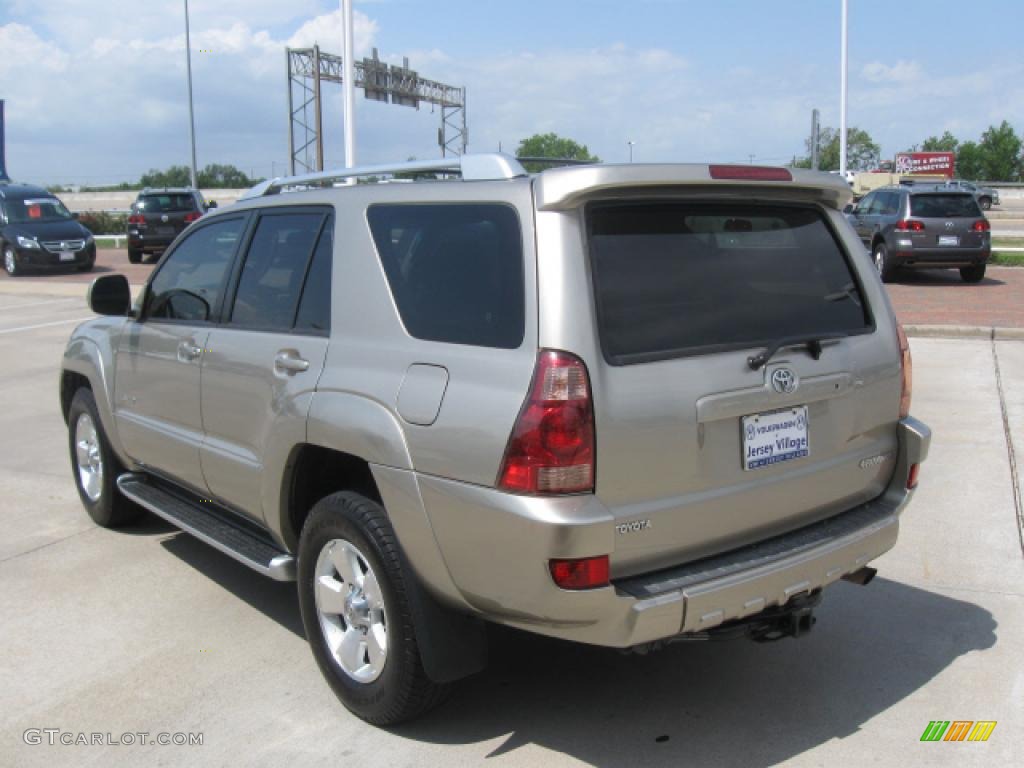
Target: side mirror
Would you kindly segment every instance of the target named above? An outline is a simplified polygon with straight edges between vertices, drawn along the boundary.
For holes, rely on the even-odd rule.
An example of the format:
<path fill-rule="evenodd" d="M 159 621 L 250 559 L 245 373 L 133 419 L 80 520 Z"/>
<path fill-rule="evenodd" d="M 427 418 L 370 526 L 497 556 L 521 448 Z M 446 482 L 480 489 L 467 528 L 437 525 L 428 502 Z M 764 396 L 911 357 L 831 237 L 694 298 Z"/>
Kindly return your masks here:
<path fill-rule="evenodd" d="M 844 214 L 851 214 L 855 212 L 856 206 L 852 203 L 848 203 L 843 209 Z"/>
<path fill-rule="evenodd" d="M 207 209 L 214 209 L 218 207 L 217 201 L 213 200 L 209 200 L 206 205 Z"/>
<path fill-rule="evenodd" d="M 92 311 L 101 315 L 124 316 L 128 314 L 131 304 L 131 297 L 129 284 L 126 277 L 120 274 L 100 276 L 94 280 L 88 289 L 87 300 L 89 306 Z"/>

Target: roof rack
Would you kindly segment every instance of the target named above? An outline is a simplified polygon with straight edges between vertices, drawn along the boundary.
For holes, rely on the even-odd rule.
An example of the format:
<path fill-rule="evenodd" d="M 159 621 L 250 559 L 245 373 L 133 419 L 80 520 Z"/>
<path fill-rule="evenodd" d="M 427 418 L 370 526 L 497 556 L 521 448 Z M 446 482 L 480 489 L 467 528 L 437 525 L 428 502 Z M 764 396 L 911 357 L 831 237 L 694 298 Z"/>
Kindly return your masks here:
<path fill-rule="evenodd" d="M 450 172 L 460 174 L 463 180 L 500 180 L 526 176 L 527 172 L 514 157 L 501 153 L 465 154 L 457 157 L 422 161 L 410 161 L 401 163 L 363 166 L 322 171 L 293 176 L 275 178 L 257 184 L 241 196 L 239 200 L 249 199 L 277 193 L 288 187 L 304 185 L 316 182 L 340 180 L 365 176 L 374 176 L 418 172 Z"/>

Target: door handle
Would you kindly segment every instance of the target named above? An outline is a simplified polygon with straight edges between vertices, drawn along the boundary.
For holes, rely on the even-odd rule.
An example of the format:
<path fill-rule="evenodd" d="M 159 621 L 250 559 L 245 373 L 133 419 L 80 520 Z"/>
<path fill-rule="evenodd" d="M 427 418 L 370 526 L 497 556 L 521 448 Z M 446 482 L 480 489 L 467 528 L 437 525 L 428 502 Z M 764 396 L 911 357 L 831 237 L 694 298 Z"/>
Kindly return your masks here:
<path fill-rule="evenodd" d="M 281 351 L 274 357 L 274 370 L 279 373 L 291 374 L 303 372 L 309 369 L 309 361 L 297 356 L 297 353 L 290 351 Z"/>
<path fill-rule="evenodd" d="M 191 362 L 200 357 L 203 351 L 202 347 L 196 346 L 192 340 L 186 340 L 178 344 L 178 359 L 182 362 Z"/>

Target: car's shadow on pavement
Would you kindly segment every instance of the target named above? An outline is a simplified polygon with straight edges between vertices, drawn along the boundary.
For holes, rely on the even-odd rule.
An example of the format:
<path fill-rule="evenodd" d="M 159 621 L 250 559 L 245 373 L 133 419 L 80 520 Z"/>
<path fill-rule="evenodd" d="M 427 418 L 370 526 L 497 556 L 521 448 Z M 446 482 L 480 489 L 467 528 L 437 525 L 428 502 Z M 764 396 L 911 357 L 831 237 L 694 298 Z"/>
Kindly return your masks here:
<path fill-rule="evenodd" d="M 933 270 L 903 270 L 896 275 L 892 284 L 912 286 L 971 287 L 1002 286 L 1005 282 L 987 274 L 980 282 L 973 284 L 965 283 L 960 276 L 959 271 L 955 269 L 944 270 L 937 269 Z"/>
<path fill-rule="evenodd" d="M 490 661 L 487 671 L 456 684 L 448 702 L 416 722 L 392 729 L 400 736 L 429 743 L 463 745 L 504 738 L 488 757 L 496 757 L 528 744 L 537 744 L 596 766 L 646 765 L 774 765 L 833 739 L 843 739 L 925 685 L 965 654 L 990 648 L 996 641 L 994 617 L 979 605 L 879 577 L 866 588 L 842 583 L 827 589 L 815 629 L 805 638 L 762 645 L 745 640 L 681 643 L 644 656 L 564 642 L 497 627 L 490 630 Z M 294 584 L 269 581 L 185 533 L 160 541 L 167 550 L 298 636 L 304 636 Z M 905 735 L 908 743 L 918 740 L 926 722 Z"/>
<path fill-rule="evenodd" d="M 996 623 L 991 614 L 977 605 L 888 580 L 878 579 L 866 589 L 843 583 L 827 591 L 816 628 L 805 638 L 761 646 L 746 640 L 674 645 L 648 656 L 625 656 L 613 651 L 569 644 L 512 632 L 493 633 L 501 639 L 492 645 L 489 670 L 458 685 L 450 702 L 422 720 L 395 730 L 404 737 L 442 744 L 463 744 L 506 737 L 490 756 L 497 756 L 532 742 L 596 766 L 774 765 L 832 739 L 842 739 L 919 689 L 965 654 L 994 646 Z M 907 743 L 917 741 L 927 722 L 906 735 Z"/>
<path fill-rule="evenodd" d="M 264 577 L 187 533 L 179 532 L 180 534 L 163 539 L 160 543 L 165 549 L 268 617 L 300 637 L 305 638 L 298 603 L 295 584 L 277 581 Z M 166 525 L 169 532 L 179 530 L 160 520 L 161 524 Z"/>

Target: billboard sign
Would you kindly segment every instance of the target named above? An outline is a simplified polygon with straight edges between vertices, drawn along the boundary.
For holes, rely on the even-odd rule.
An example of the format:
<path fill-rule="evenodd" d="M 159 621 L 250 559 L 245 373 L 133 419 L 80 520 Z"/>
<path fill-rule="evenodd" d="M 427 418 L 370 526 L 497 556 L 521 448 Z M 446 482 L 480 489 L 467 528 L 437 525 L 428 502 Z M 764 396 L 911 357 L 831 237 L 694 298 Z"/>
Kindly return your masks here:
<path fill-rule="evenodd" d="M 951 152 L 905 152 L 896 154 L 894 172 L 904 174 L 919 174 L 942 175 L 950 178 L 954 175 L 955 163 L 955 154 Z"/>

